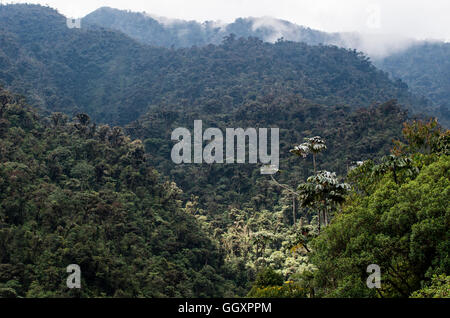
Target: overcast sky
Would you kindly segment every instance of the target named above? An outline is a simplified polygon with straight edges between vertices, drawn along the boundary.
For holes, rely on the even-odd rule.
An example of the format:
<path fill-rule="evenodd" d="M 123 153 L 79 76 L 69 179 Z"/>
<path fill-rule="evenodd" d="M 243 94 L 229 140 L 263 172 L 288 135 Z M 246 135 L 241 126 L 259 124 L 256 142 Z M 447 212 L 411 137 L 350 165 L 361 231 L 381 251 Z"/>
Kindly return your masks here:
<path fill-rule="evenodd" d="M 325 31 L 357 31 L 365 33 L 379 33 L 400 35 L 420 39 L 428 39 L 432 38 L 450 41 L 450 0 L 300 0 L 176 0 L 113 0 L 109 1 L 95 0 L 80 0 L 8 1 L 0 0 L 1 3 L 21 2 L 47 4 L 67 16 L 76 18 L 82 17 L 100 7 L 106 6 L 140 12 L 144 11 L 151 14 L 166 17 L 200 21 L 211 20 L 220 20 L 224 22 L 230 22 L 239 17 L 257 17 L 268 16 L 284 19 L 298 24 Z"/>

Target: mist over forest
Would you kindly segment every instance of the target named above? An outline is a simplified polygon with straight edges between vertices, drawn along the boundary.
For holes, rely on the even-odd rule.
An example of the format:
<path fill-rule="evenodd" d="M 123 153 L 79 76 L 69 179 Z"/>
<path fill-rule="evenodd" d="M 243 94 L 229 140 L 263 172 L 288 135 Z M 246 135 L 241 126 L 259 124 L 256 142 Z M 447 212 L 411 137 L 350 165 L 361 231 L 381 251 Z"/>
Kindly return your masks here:
<path fill-rule="evenodd" d="M 269 17 L 240 18 L 231 23 L 184 21 L 104 7 L 89 14 L 76 23 L 49 6 L 25 4 L 0 4 L 0 297 L 55 298 L 63 297 L 174 298 L 448 298 L 450 261 L 449 158 L 450 43 L 439 41 L 425 41 L 359 33 L 328 33 Z M 275 168 L 250 160 L 252 151 L 262 146 L 261 135 L 254 135 L 265 129 L 277 129 L 279 161 Z M 242 151 L 244 162 L 174 162 L 173 149 L 183 149 L 183 155 L 195 156 L 198 148 L 205 159 Z M 69 287 L 67 265 L 81 269 L 80 288 Z M 225 148 L 227 128 L 236 132 L 236 147 Z M 381 270 L 380 278 L 369 284 L 368 267 Z M 198 137 L 194 129 L 196 120 L 204 125 Z M 177 128 L 182 128 L 183 140 L 173 137 Z M 275 152 L 274 143 L 264 150 Z"/>

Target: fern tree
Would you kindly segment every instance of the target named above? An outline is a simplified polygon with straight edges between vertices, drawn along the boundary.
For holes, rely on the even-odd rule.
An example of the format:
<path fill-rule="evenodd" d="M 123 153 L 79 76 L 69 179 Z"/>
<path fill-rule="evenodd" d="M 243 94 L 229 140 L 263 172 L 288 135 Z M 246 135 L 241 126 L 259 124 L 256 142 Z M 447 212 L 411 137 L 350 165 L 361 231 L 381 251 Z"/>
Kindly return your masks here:
<path fill-rule="evenodd" d="M 327 149 L 325 142 L 320 136 L 317 136 L 309 138 L 305 138 L 305 142 L 301 144 L 294 147 L 294 149 L 291 149 L 290 152 L 300 157 L 306 158 L 311 153 L 313 158 L 313 162 L 314 174 L 318 173 L 317 172 L 316 159 L 317 154 Z"/>
<path fill-rule="evenodd" d="M 322 222 L 326 226 L 329 222 L 329 215 L 332 210 L 336 209 L 337 205 L 343 202 L 345 196 L 350 188 L 350 186 L 346 183 L 341 183 L 337 178 L 335 173 L 324 171 L 320 171 L 316 174 L 308 178 L 306 183 L 301 184 L 298 188 L 298 190 L 302 207 L 306 208 L 308 207 L 316 209 L 318 212 L 318 220 L 319 234 Z"/>

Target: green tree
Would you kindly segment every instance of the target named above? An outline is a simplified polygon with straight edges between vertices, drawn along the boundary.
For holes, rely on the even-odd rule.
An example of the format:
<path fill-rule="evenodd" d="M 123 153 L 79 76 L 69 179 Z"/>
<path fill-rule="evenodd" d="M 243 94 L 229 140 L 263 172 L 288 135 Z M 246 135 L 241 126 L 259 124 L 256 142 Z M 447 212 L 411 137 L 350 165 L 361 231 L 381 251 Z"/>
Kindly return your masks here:
<path fill-rule="evenodd" d="M 312 153 L 314 174 L 317 174 L 316 159 L 317 154 L 327 149 L 325 142 L 320 136 L 317 136 L 309 138 L 305 138 L 305 142 L 301 144 L 296 146 L 292 149 L 291 148 L 290 152 L 300 157 L 306 158 L 310 153 L 311 155 Z"/>
<path fill-rule="evenodd" d="M 309 207 L 318 210 L 318 222 L 319 234 L 320 234 L 322 219 L 326 227 L 328 225 L 330 217 L 330 212 L 336 209 L 338 205 L 344 201 L 345 196 L 350 188 L 350 186 L 346 183 L 340 183 L 335 174 L 327 171 L 320 171 L 316 174 L 308 178 L 306 183 L 301 184 L 298 188 L 299 198 L 301 205 L 305 208 Z"/>

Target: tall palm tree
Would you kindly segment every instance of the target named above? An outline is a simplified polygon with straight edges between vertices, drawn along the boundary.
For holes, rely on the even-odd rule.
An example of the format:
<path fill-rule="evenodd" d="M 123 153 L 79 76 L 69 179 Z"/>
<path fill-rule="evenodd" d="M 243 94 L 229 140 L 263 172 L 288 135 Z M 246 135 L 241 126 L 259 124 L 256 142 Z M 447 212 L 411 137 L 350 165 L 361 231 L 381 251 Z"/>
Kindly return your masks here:
<path fill-rule="evenodd" d="M 320 152 L 327 149 L 325 142 L 320 136 L 316 136 L 308 138 L 308 137 L 304 138 L 305 142 L 301 144 L 294 147 L 294 149 L 291 149 L 290 152 L 300 157 L 305 158 L 310 154 L 312 154 L 313 160 L 314 175 L 318 174 L 317 173 L 316 159 L 316 155 Z M 295 216 L 296 206 L 296 199 L 298 195 L 294 191 L 293 200 L 293 213 Z M 295 217 L 294 219 L 294 225 L 295 223 Z"/>
<path fill-rule="evenodd" d="M 411 158 L 392 155 L 388 155 L 383 157 L 380 164 L 373 167 L 372 172 L 375 175 L 380 175 L 385 173 L 390 170 L 393 174 L 394 182 L 398 184 L 398 173 L 401 171 L 406 171 L 407 175 L 410 176 L 416 175 L 418 173 L 418 169 L 412 166 L 412 162 Z"/>
<path fill-rule="evenodd" d="M 327 171 L 319 171 L 317 174 L 308 178 L 306 183 L 301 184 L 298 189 L 301 199 L 301 203 L 303 207 L 312 207 L 318 209 L 318 218 L 319 234 L 320 232 L 321 224 L 323 218 L 325 226 L 328 225 L 328 211 L 330 207 L 333 207 L 344 201 L 344 197 L 350 188 L 350 186 L 346 183 L 340 183 L 335 174 Z"/>
<path fill-rule="evenodd" d="M 290 152 L 298 156 L 305 158 L 310 154 L 312 154 L 313 160 L 313 164 L 314 172 L 315 176 L 317 174 L 316 159 L 317 154 L 327 149 L 325 142 L 320 136 L 317 136 L 309 138 L 305 138 L 305 142 L 301 144 L 294 147 L 294 149 L 291 149 Z"/>

